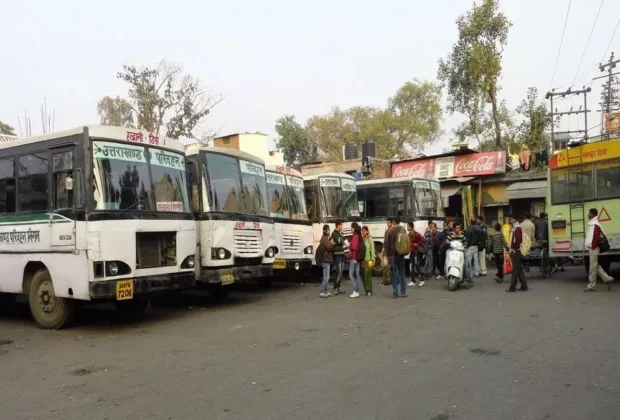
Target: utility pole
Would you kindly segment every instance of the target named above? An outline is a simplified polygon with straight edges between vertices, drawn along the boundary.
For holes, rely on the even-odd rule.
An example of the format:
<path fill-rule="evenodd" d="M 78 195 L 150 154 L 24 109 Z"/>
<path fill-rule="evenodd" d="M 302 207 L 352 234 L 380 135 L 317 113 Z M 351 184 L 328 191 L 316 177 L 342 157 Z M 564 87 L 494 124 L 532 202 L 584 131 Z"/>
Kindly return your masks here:
<path fill-rule="evenodd" d="M 588 125 L 587 114 L 590 112 L 587 108 L 587 93 L 591 93 L 591 87 L 586 88 L 585 85 L 582 90 L 572 91 L 570 87 L 567 91 L 555 92 L 555 89 L 547 93 L 545 97 L 551 101 L 551 110 L 549 114 L 552 120 L 550 148 L 550 156 L 553 156 L 555 144 L 555 136 L 561 134 L 584 133 L 584 141 L 587 142 L 588 138 Z M 584 114 L 585 128 L 584 130 L 572 130 L 557 132 L 556 133 L 553 121 L 556 116 L 572 115 L 575 114 Z M 583 110 L 581 105 L 578 110 L 573 110 L 572 106 L 570 111 L 562 112 L 558 112 L 553 106 L 553 98 L 560 96 L 564 98 L 568 95 L 579 95 L 584 94 L 584 101 Z"/>
<path fill-rule="evenodd" d="M 620 60 L 614 60 L 614 54 L 613 51 L 607 64 L 600 64 L 599 68 L 601 72 L 607 71 L 607 75 L 598 77 L 593 79 L 594 80 L 605 78 L 608 80 L 602 85 L 603 88 L 601 94 L 601 110 L 603 126 L 606 119 L 608 118 L 611 126 L 612 112 L 620 110 L 620 99 L 618 95 L 618 88 L 619 84 L 617 76 L 620 72 L 613 73 L 613 70 L 620 61 Z M 606 134 L 607 140 L 611 136 L 608 130 Z M 601 134 L 603 134 L 603 129 L 601 129 Z"/>

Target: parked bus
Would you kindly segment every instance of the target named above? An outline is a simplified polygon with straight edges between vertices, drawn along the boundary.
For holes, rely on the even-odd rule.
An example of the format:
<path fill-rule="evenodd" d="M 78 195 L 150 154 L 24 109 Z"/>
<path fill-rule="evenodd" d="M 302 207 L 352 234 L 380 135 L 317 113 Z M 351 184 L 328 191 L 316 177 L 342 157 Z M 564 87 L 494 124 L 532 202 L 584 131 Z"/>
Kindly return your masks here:
<path fill-rule="evenodd" d="M 317 250 L 322 234 L 322 228 L 324 224 L 329 224 L 333 232 L 336 220 L 342 220 L 344 225 L 342 233 L 346 241 L 350 241 L 352 236 L 351 225 L 353 221 L 361 221 L 358 205 L 355 180 L 352 176 L 342 173 L 327 173 L 319 175 L 304 176 L 304 182 L 306 205 L 308 210 L 309 218 L 313 225 L 313 249 Z"/>
<path fill-rule="evenodd" d="M 267 191 L 267 198 L 269 206 L 269 212 L 275 223 L 276 257 L 273 265 L 274 275 L 284 275 L 297 272 L 301 273 L 300 280 L 309 275 L 312 268 L 313 244 L 313 229 L 307 213 L 304 195 L 304 181 L 301 173 L 291 168 L 273 165 L 267 165 L 266 169 Z"/>
<path fill-rule="evenodd" d="M 267 193 L 264 162 L 255 156 L 235 149 L 211 147 L 197 149 L 191 145 L 186 148 L 188 164 L 188 174 L 190 182 L 192 207 L 198 226 L 200 264 L 197 264 L 197 286 L 206 288 L 211 296 L 222 299 L 227 296 L 229 290 L 228 286 L 236 282 L 271 278 L 275 252 L 274 223 L 269 214 L 267 204 Z"/>
<path fill-rule="evenodd" d="M 384 178 L 386 179 L 362 180 L 356 182 L 359 208 L 363 224 L 369 227 L 369 231 L 374 240 L 377 254 L 374 269 L 376 275 L 380 275 L 382 260 L 379 255 L 382 250 L 387 218 L 391 216 L 398 216 L 403 226 L 408 222 L 414 222 L 414 229 L 424 236 L 429 220 L 433 220 L 441 231 L 445 217 L 440 192 L 440 185 L 438 181 L 421 178 Z"/>
<path fill-rule="evenodd" d="M 66 326 L 74 315 L 76 304 L 81 301 L 99 302 L 114 301 L 119 309 L 132 312 L 144 310 L 153 294 L 193 287 L 195 283 L 194 266 L 196 227 L 191 215 L 186 178 L 183 146 L 177 141 L 139 130 L 114 127 L 90 126 L 0 144 L 0 306 L 12 301 L 19 294 L 27 294 L 33 319 L 43 328 L 57 329 Z"/>
<path fill-rule="evenodd" d="M 549 219 L 550 257 L 555 258 L 569 258 L 575 260 L 583 258 L 587 269 L 589 265 L 585 241 L 588 228 L 588 213 L 590 208 L 597 208 L 599 215 L 599 221 L 609 241 L 611 249 L 601 255 L 601 264 L 607 272 L 610 262 L 620 262 L 620 200 L 620 139 L 583 144 L 559 152 L 549 161 L 546 207 Z"/>

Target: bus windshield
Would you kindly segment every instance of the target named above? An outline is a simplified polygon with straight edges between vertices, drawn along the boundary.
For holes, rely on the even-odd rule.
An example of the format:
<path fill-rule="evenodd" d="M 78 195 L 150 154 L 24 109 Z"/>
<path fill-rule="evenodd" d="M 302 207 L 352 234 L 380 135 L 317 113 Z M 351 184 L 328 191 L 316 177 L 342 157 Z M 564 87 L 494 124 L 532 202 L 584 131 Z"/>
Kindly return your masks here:
<path fill-rule="evenodd" d="M 259 164 L 220 154 L 206 152 L 203 158 L 204 170 L 206 171 L 209 182 L 209 191 L 208 195 L 211 211 L 253 215 L 268 216 L 267 207 L 267 191 L 264 166 Z"/>
<path fill-rule="evenodd" d="M 377 219 L 382 220 L 389 216 L 397 216 L 408 219 L 414 217 L 413 207 L 413 184 L 400 182 L 396 184 L 383 183 L 379 184 L 363 184 L 357 185 L 357 192 L 359 204 L 359 209 L 364 219 Z"/>
<path fill-rule="evenodd" d="M 125 210 L 171 212 L 189 212 L 189 205 L 187 193 L 187 183 L 185 171 L 185 160 L 182 154 L 161 150 L 156 148 L 139 146 L 103 141 L 93 141 L 93 161 L 95 210 Z"/>
<path fill-rule="evenodd" d="M 414 181 L 417 212 L 417 217 L 438 217 L 442 218 L 445 216 L 440 191 L 440 186 L 438 182 L 428 181 Z"/>
<path fill-rule="evenodd" d="M 283 218 L 297 220 L 308 220 L 304 195 L 303 179 L 298 177 L 288 176 L 273 172 L 266 172 L 267 186 L 267 195 L 269 206 L 270 215 L 274 218 Z"/>
<path fill-rule="evenodd" d="M 346 218 L 352 216 L 359 216 L 358 204 L 355 181 L 347 179 L 335 177 L 319 177 L 321 196 L 321 208 L 323 217 L 330 218 Z"/>

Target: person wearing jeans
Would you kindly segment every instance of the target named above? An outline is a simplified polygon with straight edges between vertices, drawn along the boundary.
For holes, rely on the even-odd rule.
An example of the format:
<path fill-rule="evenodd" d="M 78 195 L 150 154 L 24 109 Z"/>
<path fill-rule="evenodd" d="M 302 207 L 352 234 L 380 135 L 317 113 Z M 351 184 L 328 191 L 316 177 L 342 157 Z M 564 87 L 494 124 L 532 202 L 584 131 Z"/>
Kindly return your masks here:
<path fill-rule="evenodd" d="M 330 276 L 330 272 L 331 264 L 333 260 L 333 253 L 334 243 L 331 239 L 329 235 L 330 233 L 330 229 L 329 225 L 323 225 L 323 235 L 321 239 L 319 247 L 321 248 L 320 252 L 322 252 L 322 258 L 321 263 L 323 276 L 320 291 L 320 297 L 324 298 L 332 296 L 328 291 L 328 287 Z"/>
<path fill-rule="evenodd" d="M 360 226 L 355 221 L 352 225 L 353 234 L 349 250 L 349 276 L 351 280 L 353 290 L 350 296 L 352 298 L 359 298 L 359 293 L 361 280 L 360 271 L 360 261 L 358 261 L 358 249 L 360 249 L 363 240 Z"/>
<path fill-rule="evenodd" d="M 399 255 L 396 250 L 396 244 L 398 239 L 398 235 L 402 232 L 406 234 L 406 232 L 400 225 L 400 221 L 398 217 L 393 218 L 393 224 L 387 235 L 387 240 L 385 244 L 385 255 L 387 255 L 392 268 L 392 277 L 393 297 L 398 299 L 399 283 L 400 287 L 401 297 L 406 297 L 407 284 L 405 278 L 405 255 Z"/>
<path fill-rule="evenodd" d="M 334 244 L 333 252 L 334 266 L 336 273 L 336 278 L 334 282 L 333 294 L 337 295 L 344 292 L 341 289 L 341 279 L 343 271 L 345 258 L 344 251 L 344 238 L 342 234 L 343 229 L 344 225 L 342 220 L 336 220 L 335 224 L 336 228 L 332 233 L 331 238 Z"/>

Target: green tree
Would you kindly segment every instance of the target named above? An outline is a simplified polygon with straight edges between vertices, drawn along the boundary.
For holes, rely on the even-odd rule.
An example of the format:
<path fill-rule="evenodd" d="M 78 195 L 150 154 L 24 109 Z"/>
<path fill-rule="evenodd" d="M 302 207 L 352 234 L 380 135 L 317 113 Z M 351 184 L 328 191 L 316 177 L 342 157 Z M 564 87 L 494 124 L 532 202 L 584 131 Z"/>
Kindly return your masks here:
<path fill-rule="evenodd" d="M 13 127 L 1 121 L 0 122 L 0 134 L 15 136 L 16 134 Z"/>
<path fill-rule="evenodd" d="M 347 111 L 334 107 L 327 115 L 316 115 L 310 118 L 306 125 L 309 141 L 317 145 L 321 157 L 329 161 L 339 161 L 343 159 L 342 150 L 343 146 L 351 135 L 351 127 L 348 118 Z"/>
<path fill-rule="evenodd" d="M 134 127 L 134 115 L 132 105 L 126 100 L 117 96 L 115 99 L 109 96 L 105 96 L 98 102 L 97 109 L 100 119 L 102 125 L 125 127 Z"/>
<path fill-rule="evenodd" d="M 208 115 L 215 106 L 222 101 L 222 97 L 214 95 L 202 85 L 199 79 L 183 73 L 183 67 L 163 59 L 156 67 L 145 66 L 139 68 L 133 65 L 124 64 L 121 71 L 117 74 L 117 78 L 124 81 L 129 85 L 128 100 L 116 103 L 117 108 L 110 114 L 100 114 L 100 118 L 126 122 L 128 117 L 125 111 L 125 102 L 131 106 L 132 120 L 137 128 L 163 135 L 176 139 L 180 137 L 196 138 L 194 132 L 197 127 Z M 103 103 L 105 109 L 106 102 L 104 97 L 98 104 L 98 108 Z"/>
<path fill-rule="evenodd" d="M 542 152 L 547 146 L 547 133 L 551 128 L 554 123 L 553 119 L 549 114 L 547 106 L 538 99 L 538 91 L 536 87 L 528 87 L 526 96 L 516 110 L 517 114 L 521 117 L 521 122 L 518 126 L 516 140 L 520 149 L 527 149 L 533 152 Z"/>
<path fill-rule="evenodd" d="M 470 127 L 477 135 L 482 127 L 481 119 L 486 105 L 490 104 L 496 147 L 501 147 L 502 134 L 500 102 L 498 98 L 499 85 L 498 80 L 501 74 L 501 61 L 509 30 L 512 24 L 503 13 L 499 12 L 499 0 L 482 0 L 481 4 L 475 1 L 471 10 L 457 18 L 459 37 L 448 57 L 439 61 L 438 78 L 447 89 L 448 95 L 448 111 L 464 113 L 472 122 Z"/>
<path fill-rule="evenodd" d="M 285 161 L 287 165 L 291 166 L 318 160 L 318 148 L 316 144 L 310 141 L 308 134 L 305 128 L 298 123 L 293 115 L 285 115 L 276 121 L 275 129 L 278 135 L 278 138 L 275 143 L 277 148 L 283 152 Z"/>

